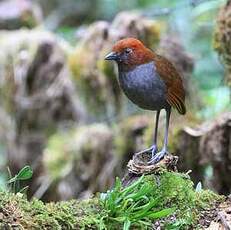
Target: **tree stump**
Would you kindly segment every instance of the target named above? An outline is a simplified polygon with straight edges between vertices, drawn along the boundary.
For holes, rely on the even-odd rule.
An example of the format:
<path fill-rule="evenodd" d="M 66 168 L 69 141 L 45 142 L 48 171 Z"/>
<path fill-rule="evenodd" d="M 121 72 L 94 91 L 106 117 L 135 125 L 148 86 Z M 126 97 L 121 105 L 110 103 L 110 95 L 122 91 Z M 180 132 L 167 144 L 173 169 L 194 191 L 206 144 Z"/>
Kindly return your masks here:
<path fill-rule="evenodd" d="M 172 171 L 177 171 L 177 167 L 176 166 L 178 161 L 178 157 L 171 154 L 170 153 L 166 154 L 162 160 L 155 164 L 148 164 L 152 155 L 150 150 L 145 150 L 134 154 L 132 159 L 129 161 L 127 165 L 128 171 L 125 175 L 123 179 L 123 184 L 126 185 L 130 184 L 133 181 L 139 177 L 143 175 L 152 174 L 156 174 L 160 173 L 164 169 Z"/>

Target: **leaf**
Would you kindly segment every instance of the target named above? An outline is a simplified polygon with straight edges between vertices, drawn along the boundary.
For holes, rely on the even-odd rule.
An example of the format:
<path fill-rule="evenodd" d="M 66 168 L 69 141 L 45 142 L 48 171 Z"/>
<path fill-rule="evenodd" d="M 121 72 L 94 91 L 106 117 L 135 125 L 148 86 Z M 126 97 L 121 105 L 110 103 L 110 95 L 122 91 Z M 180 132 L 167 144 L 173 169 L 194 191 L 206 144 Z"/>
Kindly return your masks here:
<path fill-rule="evenodd" d="M 168 216 L 169 215 L 174 213 L 175 209 L 171 208 L 166 208 L 168 209 L 164 209 L 160 211 L 156 212 L 154 212 L 149 214 L 148 213 L 146 217 L 154 219 L 156 219 Z"/>
<path fill-rule="evenodd" d="M 125 195 L 129 193 L 133 190 L 143 181 L 144 175 L 142 175 L 139 179 L 127 187 L 123 189 L 122 193 L 124 194 L 122 195 Z"/>
<path fill-rule="evenodd" d="M 100 193 L 100 200 L 105 201 L 107 197 L 107 193 Z"/>
<path fill-rule="evenodd" d="M 149 211 L 159 202 L 159 199 L 157 198 L 155 199 L 150 199 L 150 201 L 146 204 L 142 206 L 139 207 L 139 211 L 136 211 L 134 214 L 133 218 L 138 220 L 148 216 Z M 152 214 L 152 211 L 151 212 Z"/>
<path fill-rule="evenodd" d="M 114 189 L 115 191 L 119 191 L 121 189 L 122 185 L 122 184 L 119 178 L 117 177 L 116 176 L 115 188 Z"/>
<path fill-rule="evenodd" d="M 11 168 L 7 167 L 8 175 L 9 173 L 9 178 L 12 178 L 12 174 L 10 169 Z"/>
<path fill-rule="evenodd" d="M 30 186 L 26 186 L 22 188 L 18 193 L 20 193 L 25 194 L 27 191 L 29 187 Z"/>
<path fill-rule="evenodd" d="M 131 221 L 130 220 L 126 220 L 124 223 L 123 230 L 129 230 L 131 225 Z"/>
<path fill-rule="evenodd" d="M 30 166 L 24 166 L 19 172 L 16 176 L 17 178 L 17 180 L 26 180 L 31 178 L 33 174 L 33 172 Z"/>
<path fill-rule="evenodd" d="M 136 199 L 140 200 L 140 197 L 142 197 L 146 194 L 152 193 L 150 192 L 153 191 L 153 187 L 149 185 L 146 183 L 147 184 L 143 184 L 140 188 L 138 192 L 129 194 L 126 198 L 131 198 L 135 200 L 138 200 Z"/>
<path fill-rule="evenodd" d="M 15 182 L 17 179 L 17 175 L 11 178 L 11 179 L 6 182 L 9 184 Z"/>

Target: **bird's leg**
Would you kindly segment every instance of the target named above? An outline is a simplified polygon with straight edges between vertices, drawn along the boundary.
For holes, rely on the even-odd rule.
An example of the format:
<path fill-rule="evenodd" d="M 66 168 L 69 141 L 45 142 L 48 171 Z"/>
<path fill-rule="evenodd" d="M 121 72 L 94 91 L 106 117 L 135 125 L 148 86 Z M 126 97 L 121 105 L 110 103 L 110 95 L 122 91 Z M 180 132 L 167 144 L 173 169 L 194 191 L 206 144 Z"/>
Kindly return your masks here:
<path fill-rule="evenodd" d="M 158 150 L 157 143 L 158 126 L 160 111 L 161 110 L 157 110 L 156 115 L 155 129 L 154 132 L 154 140 L 152 148 L 151 146 L 152 150 L 152 158 L 153 158 L 155 154 L 156 154 Z"/>
<path fill-rule="evenodd" d="M 161 151 L 155 154 L 152 158 L 148 163 L 149 164 L 154 164 L 160 161 L 164 156 L 167 152 L 168 136 L 169 120 L 170 120 L 171 108 L 167 108 L 166 111 L 166 123 L 165 130 L 164 141 L 164 145 Z"/>
<path fill-rule="evenodd" d="M 135 158 L 136 157 L 145 153 L 147 153 L 151 152 L 152 154 L 152 158 L 153 158 L 155 154 L 156 154 L 158 150 L 157 145 L 157 140 L 158 126 L 160 111 L 159 109 L 156 114 L 156 121 L 155 126 L 154 137 L 154 141 L 152 146 L 139 152 L 135 154 Z"/>

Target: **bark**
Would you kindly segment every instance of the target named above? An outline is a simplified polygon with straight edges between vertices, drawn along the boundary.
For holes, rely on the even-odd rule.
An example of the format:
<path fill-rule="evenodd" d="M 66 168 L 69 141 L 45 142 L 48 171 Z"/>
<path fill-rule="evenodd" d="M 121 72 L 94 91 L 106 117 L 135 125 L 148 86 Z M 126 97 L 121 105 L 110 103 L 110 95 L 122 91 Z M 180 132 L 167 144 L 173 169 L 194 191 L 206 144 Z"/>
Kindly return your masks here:
<path fill-rule="evenodd" d="M 231 171 L 231 112 L 224 114 L 216 119 L 211 125 L 210 129 L 201 139 L 200 145 L 201 163 L 205 165 L 211 164 L 213 171 L 213 177 L 208 180 L 212 187 L 221 194 L 227 194 L 231 193 L 231 177 L 230 179 Z"/>

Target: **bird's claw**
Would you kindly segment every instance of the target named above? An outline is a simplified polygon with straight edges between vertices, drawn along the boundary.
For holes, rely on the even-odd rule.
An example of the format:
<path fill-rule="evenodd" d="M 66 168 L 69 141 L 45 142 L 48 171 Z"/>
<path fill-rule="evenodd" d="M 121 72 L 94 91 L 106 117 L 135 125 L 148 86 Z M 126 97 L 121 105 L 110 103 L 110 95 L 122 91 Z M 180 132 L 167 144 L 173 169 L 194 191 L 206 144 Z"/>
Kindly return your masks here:
<path fill-rule="evenodd" d="M 158 163 L 167 153 L 167 151 L 165 150 L 161 150 L 161 151 L 157 153 L 153 156 L 153 154 L 151 160 L 149 161 L 148 162 L 149 165 Z"/>
<path fill-rule="evenodd" d="M 148 154 L 148 156 L 151 152 L 152 156 L 152 159 L 158 151 L 158 149 L 156 145 L 152 145 L 151 147 L 143 150 L 139 152 L 134 155 L 133 159 L 139 159 L 141 155 L 141 157 L 142 159 L 145 153 L 145 155 Z"/>
<path fill-rule="evenodd" d="M 154 157 L 158 151 L 157 145 L 153 145 L 151 148 L 153 149 L 151 149 L 152 151 L 152 158 L 154 158 Z"/>
<path fill-rule="evenodd" d="M 158 150 L 156 145 L 152 145 L 152 146 L 139 152 L 135 154 L 137 156 L 145 153 L 150 152 L 152 153 L 152 157 L 156 154 Z"/>

